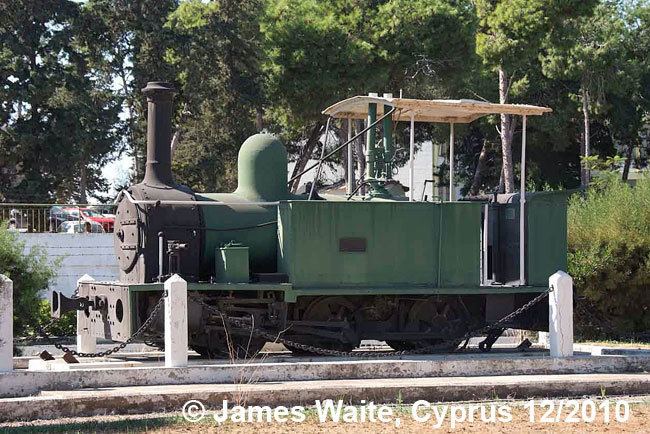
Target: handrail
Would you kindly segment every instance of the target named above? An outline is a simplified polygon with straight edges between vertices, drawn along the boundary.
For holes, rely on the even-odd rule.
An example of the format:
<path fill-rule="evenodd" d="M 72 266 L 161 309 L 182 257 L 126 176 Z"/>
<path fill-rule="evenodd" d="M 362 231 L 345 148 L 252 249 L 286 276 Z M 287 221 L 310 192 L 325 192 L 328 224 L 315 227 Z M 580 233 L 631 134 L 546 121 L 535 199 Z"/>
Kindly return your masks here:
<path fill-rule="evenodd" d="M 322 172 L 322 164 L 324 161 L 324 156 L 328 139 L 330 126 L 330 122 L 332 118 L 330 115 L 327 120 L 325 132 L 325 139 L 324 139 L 321 151 L 321 155 L 319 160 L 317 172 L 312 183 L 309 194 L 308 200 L 311 200 L 316 187 L 316 184 L 318 181 Z"/>
<path fill-rule="evenodd" d="M 111 207 L 115 205 L 114 203 L 102 204 L 84 204 L 62 203 L 20 203 L 4 202 L 0 202 L 0 207 L 50 207 L 57 206 L 61 207 L 80 208 L 98 207 L 111 206 Z"/>
<path fill-rule="evenodd" d="M 123 190 L 117 195 L 116 203 L 120 200 L 123 195 L 133 204 L 150 204 L 155 205 L 159 204 L 178 205 L 207 206 L 229 206 L 238 205 L 261 206 L 275 206 L 279 205 L 280 201 L 266 202 L 227 202 L 205 201 L 177 200 L 136 200 L 127 190 Z"/>
<path fill-rule="evenodd" d="M 355 189 L 354 189 L 350 195 L 348 195 L 346 200 L 349 201 L 364 185 L 368 185 L 370 184 L 366 181 L 360 180 L 362 182 L 359 182 Z"/>
<path fill-rule="evenodd" d="M 367 126 L 353 137 L 346 142 L 339 146 L 329 153 L 322 158 L 323 161 L 328 159 L 340 150 L 347 146 L 351 143 L 356 140 L 371 128 L 377 125 L 381 121 L 385 118 L 392 115 L 396 110 L 394 107 L 384 114 L 371 124 Z M 316 167 L 320 164 L 320 159 L 319 162 L 312 165 L 305 169 L 301 172 L 291 178 L 287 183 L 290 184 L 295 180 L 299 178 L 306 173 Z"/>

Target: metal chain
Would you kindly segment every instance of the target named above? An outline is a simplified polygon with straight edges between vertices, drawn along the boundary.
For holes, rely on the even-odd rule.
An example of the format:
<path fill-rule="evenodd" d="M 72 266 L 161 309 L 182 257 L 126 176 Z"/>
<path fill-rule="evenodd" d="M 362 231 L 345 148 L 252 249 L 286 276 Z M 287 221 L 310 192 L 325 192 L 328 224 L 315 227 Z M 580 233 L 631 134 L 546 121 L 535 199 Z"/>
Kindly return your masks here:
<path fill-rule="evenodd" d="M 467 334 L 463 337 L 463 341 L 467 336 L 467 338 L 475 336 L 469 336 L 470 334 L 481 334 L 493 329 L 502 328 L 501 326 L 507 323 L 514 318 L 520 315 L 535 305 L 550 294 L 554 290 L 552 285 L 547 290 L 541 293 L 537 296 L 519 308 L 495 322 L 489 325 L 474 331 Z"/>
<path fill-rule="evenodd" d="M 108 350 L 93 353 L 79 352 L 57 342 L 53 342 L 54 346 L 65 353 L 68 353 L 78 357 L 89 358 L 106 357 L 121 350 L 134 341 L 148 329 L 152 325 L 158 314 L 164 305 L 164 301 L 167 296 L 167 291 L 164 291 L 160 298 L 155 305 L 147 319 L 143 322 L 136 332 L 135 332 L 125 341 Z M 55 318 L 43 328 L 37 326 L 37 330 L 47 341 L 52 342 L 52 338 L 47 334 L 46 329 L 56 322 Z"/>
<path fill-rule="evenodd" d="M 329 349 L 301 343 L 297 342 L 281 337 L 277 334 L 269 333 L 255 328 L 249 323 L 238 318 L 228 317 L 215 307 L 208 304 L 196 295 L 189 293 L 188 298 L 197 303 L 211 312 L 225 319 L 229 324 L 239 328 L 248 329 L 250 333 L 255 335 L 277 343 L 281 343 L 289 347 L 316 354 L 330 356 L 359 357 L 373 357 L 396 356 L 424 354 L 441 349 L 448 348 L 449 342 L 444 342 L 426 346 L 412 350 L 390 351 L 379 352 L 375 351 L 342 351 Z M 553 290 L 552 286 L 519 308 L 495 322 L 489 325 L 467 332 L 460 338 L 455 338 L 455 340 L 465 341 L 472 337 L 477 336 L 498 328 L 520 315 L 545 298 Z"/>
<path fill-rule="evenodd" d="M 449 342 L 438 343 L 412 350 L 390 351 L 379 352 L 375 351 L 340 351 L 301 343 L 284 338 L 277 334 L 269 333 L 254 327 L 248 322 L 238 318 L 228 317 L 215 307 L 208 304 L 196 295 L 189 293 L 188 298 L 215 314 L 223 318 L 230 324 L 238 328 L 247 329 L 255 335 L 273 342 L 281 343 L 289 347 L 312 353 L 329 356 L 362 357 L 398 356 L 423 354 L 449 347 Z M 75 356 L 87 358 L 106 357 L 121 350 L 134 341 L 150 328 L 164 304 L 164 300 L 167 295 L 165 290 L 148 317 L 137 330 L 125 341 L 108 350 L 94 353 L 79 352 L 56 342 L 52 344 L 58 349 Z M 453 340 L 467 341 L 471 338 L 499 328 L 505 324 L 526 311 L 546 297 L 554 289 L 551 287 L 514 311 L 493 323 L 468 332 L 461 337 Z M 37 331 L 49 342 L 53 342 L 47 331 L 58 319 L 54 319 L 43 327 L 37 327 Z"/>

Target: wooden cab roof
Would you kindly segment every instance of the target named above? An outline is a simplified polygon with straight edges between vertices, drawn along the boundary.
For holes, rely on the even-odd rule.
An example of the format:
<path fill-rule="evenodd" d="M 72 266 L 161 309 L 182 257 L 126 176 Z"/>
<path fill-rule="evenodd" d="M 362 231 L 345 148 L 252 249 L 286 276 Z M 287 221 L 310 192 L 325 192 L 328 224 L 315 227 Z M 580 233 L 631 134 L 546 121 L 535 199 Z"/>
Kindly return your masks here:
<path fill-rule="evenodd" d="M 384 105 L 397 108 L 392 116 L 392 120 L 405 121 L 410 121 L 413 114 L 415 122 L 444 123 L 469 123 L 483 116 L 494 114 L 505 114 L 533 116 L 551 112 L 551 108 L 530 105 L 516 104 L 498 104 L 468 99 L 454 100 L 426 100 L 372 96 L 355 96 L 336 103 L 325 109 L 322 113 L 337 118 L 366 119 L 368 112 L 368 103 L 377 103 L 377 116 L 380 117 L 384 112 Z"/>

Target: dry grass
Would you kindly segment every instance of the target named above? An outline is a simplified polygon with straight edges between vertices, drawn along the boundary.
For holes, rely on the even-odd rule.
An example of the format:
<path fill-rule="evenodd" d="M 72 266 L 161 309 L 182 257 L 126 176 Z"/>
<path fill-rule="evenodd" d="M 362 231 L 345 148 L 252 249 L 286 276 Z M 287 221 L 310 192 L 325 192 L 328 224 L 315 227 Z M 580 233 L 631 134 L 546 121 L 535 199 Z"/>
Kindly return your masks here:
<path fill-rule="evenodd" d="M 617 433 L 638 433 L 650 431 L 650 397 L 640 398 L 630 398 L 630 419 L 623 423 L 616 422 L 604 423 L 600 414 L 593 423 L 532 423 L 528 420 L 529 414 L 522 406 L 523 402 L 506 402 L 511 406 L 513 419 L 510 423 L 487 423 L 480 421 L 461 423 L 452 430 L 448 422 L 436 430 L 431 422 L 421 423 L 411 420 L 409 406 L 395 407 L 395 415 L 400 417 L 401 423 L 397 428 L 395 424 L 369 423 L 336 423 L 332 422 L 320 423 L 313 411 L 307 411 L 307 418 L 305 422 L 235 424 L 230 422 L 218 426 L 207 418 L 198 423 L 189 423 L 177 415 L 149 415 L 126 418 L 127 417 L 112 416 L 44 423 L 30 426 L 19 426 L 15 424 L 8 428 L 0 428 L 0 432 L 28 433 L 26 432 L 87 433 L 141 432 L 160 434 L 198 432 L 205 433 L 271 433 L 275 434 L 316 433 L 352 433 L 357 434 L 372 433 L 423 432 L 498 433 L 554 433 L 558 432 L 581 433 L 600 433 L 604 432 Z"/>

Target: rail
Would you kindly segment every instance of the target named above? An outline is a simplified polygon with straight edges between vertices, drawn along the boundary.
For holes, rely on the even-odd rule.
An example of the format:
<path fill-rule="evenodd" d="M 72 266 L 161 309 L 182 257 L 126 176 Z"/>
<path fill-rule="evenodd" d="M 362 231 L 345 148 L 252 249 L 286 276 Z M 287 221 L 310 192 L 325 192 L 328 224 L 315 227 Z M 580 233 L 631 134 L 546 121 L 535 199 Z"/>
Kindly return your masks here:
<path fill-rule="evenodd" d="M 205 201 L 177 200 L 140 200 L 136 199 L 126 190 L 122 190 L 116 198 L 115 203 L 116 205 L 121 200 L 122 196 L 126 197 L 131 203 L 138 205 L 158 205 L 162 204 L 169 205 L 182 205 L 205 206 L 232 206 L 236 205 L 259 206 L 275 206 L 279 205 L 280 201 L 258 202 L 249 201 L 231 202 Z"/>
<path fill-rule="evenodd" d="M 0 203 L 0 222 L 8 228 L 19 232 L 38 233 L 50 232 L 73 233 L 93 233 L 112 232 L 114 224 L 114 213 L 116 206 L 112 204 L 81 204 L 59 203 Z"/>
<path fill-rule="evenodd" d="M 326 155 L 321 157 L 320 161 L 313 164 L 291 178 L 287 183 L 290 184 L 297 179 L 301 177 L 306 173 L 320 165 L 322 161 L 326 160 L 335 154 L 342 149 L 348 146 L 364 134 L 369 130 L 374 127 L 385 118 L 392 115 L 396 110 L 394 107 L 384 114 L 371 124 L 366 126 L 366 127 L 344 143 L 340 145 Z"/>

